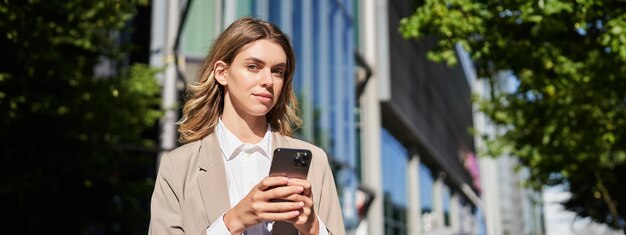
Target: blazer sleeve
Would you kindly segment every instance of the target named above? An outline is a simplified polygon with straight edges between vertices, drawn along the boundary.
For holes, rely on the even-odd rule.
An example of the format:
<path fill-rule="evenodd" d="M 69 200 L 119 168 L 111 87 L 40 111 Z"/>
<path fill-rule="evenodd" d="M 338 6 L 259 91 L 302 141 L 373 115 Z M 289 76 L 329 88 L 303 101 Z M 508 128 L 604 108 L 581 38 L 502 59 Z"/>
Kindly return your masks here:
<path fill-rule="evenodd" d="M 319 208 L 317 212 L 323 221 L 329 231 L 333 235 L 345 235 L 345 229 L 342 216 L 341 207 L 339 202 L 338 195 L 332 171 L 328 162 L 326 161 L 323 167 L 322 184 L 322 195 L 320 195 L 320 203 Z M 324 153 L 324 158 L 327 159 L 327 157 Z"/>
<path fill-rule="evenodd" d="M 159 169 L 155 186 L 151 201 L 151 209 L 149 230 L 149 234 L 153 235 L 178 234 L 184 234 L 182 223 L 182 211 L 179 199 L 181 195 L 177 194 L 176 185 L 173 173 L 173 165 L 171 159 L 165 154 L 161 159 Z"/>

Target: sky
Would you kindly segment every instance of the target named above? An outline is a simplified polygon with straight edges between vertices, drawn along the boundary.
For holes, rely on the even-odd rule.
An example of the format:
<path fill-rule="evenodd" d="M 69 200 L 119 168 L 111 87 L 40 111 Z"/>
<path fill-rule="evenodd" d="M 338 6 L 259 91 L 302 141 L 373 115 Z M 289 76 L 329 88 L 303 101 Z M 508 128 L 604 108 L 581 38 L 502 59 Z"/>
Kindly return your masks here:
<path fill-rule="evenodd" d="M 546 231 L 546 235 L 624 235 L 624 232 L 610 230 L 607 226 L 595 223 L 588 219 L 576 218 L 576 215 L 572 212 L 566 211 L 559 202 L 566 200 L 570 197 L 570 192 L 565 191 L 563 187 L 552 187 L 547 189 L 543 193 L 544 211 Z"/>

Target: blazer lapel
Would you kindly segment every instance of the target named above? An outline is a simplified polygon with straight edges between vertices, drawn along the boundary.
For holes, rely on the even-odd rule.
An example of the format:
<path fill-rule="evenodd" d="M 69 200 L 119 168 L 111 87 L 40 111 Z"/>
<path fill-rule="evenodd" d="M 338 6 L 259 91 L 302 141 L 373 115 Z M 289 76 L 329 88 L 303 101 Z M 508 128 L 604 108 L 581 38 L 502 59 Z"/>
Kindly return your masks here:
<path fill-rule="evenodd" d="M 230 209 L 230 204 L 225 167 L 223 161 L 219 143 L 215 134 L 211 134 L 202 140 L 199 156 L 199 163 L 198 184 L 206 212 L 210 223 L 213 223 L 217 218 Z"/>
<path fill-rule="evenodd" d="M 268 154 L 273 154 L 273 152 L 276 148 L 283 147 L 287 147 L 288 144 L 285 139 L 280 133 L 276 131 L 272 131 L 272 149 L 269 151 L 273 151 L 272 152 Z"/>

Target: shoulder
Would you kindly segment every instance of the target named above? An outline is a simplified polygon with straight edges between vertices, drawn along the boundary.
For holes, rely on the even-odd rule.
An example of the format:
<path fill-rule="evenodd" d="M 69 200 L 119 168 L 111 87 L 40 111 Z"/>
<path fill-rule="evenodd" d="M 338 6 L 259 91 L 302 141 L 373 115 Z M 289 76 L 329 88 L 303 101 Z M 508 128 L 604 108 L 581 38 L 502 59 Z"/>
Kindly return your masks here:
<path fill-rule="evenodd" d="M 195 140 L 197 141 L 190 142 L 176 148 L 167 153 L 167 156 L 170 160 L 175 161 L 183 161 L 190 158 L 194 155 L 197 155 L 200 149 L 201 144 L 201 140 Z"/>
<path fill-rule="evenodd" d="M 282 136 L 281 134 L 281 138 L 286 142 L 288 146 L 295 148 L 308 149 L 312 151 L 314 150 L 317 151 L 323 151 L 322 149 L 313 144 L 303 140 L 288 136 Z"/>
<path fill-rule="evenodd" d="M 176 148 L 170 151 L 163 156 L 160 161 L 160 169 L 168 168 L 172 170 L 168 174 L 182 174 L 188 171 L 193 165 L 197 165 L 199 153 L 201 146 L 201 140 L 195 140 L 197 141 L 190 142 Z"/>

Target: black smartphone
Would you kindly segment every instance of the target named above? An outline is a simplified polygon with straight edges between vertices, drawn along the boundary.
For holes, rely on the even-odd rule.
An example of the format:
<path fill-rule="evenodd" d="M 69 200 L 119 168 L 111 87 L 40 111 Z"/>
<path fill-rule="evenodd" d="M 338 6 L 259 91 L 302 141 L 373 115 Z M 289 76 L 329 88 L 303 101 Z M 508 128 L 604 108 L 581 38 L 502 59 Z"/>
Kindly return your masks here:
<path fill-rule="evenodd" d="M 304 149 L 278 148 L 274 150 L 273 158 L 270 169 L 269 176 L 285 176 L 289 178 L 295 178 L 306 179 L 311 161 L 312 157 L 311 151 Z"/>

